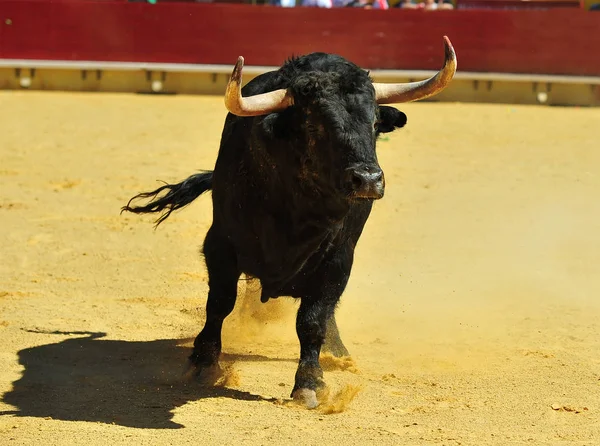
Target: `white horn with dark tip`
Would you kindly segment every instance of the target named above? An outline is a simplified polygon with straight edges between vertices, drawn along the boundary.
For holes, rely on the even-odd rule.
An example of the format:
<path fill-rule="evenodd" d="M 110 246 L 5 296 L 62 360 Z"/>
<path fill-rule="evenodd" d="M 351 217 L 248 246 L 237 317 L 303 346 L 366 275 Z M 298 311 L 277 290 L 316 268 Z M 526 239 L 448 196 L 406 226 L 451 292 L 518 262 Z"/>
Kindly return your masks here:
<path fill-rule="evenodd" d="M 241 93 L 242 73 L 244 58 L 240 56 L 234 68 L 230 79 L 227 85 L 224 99 L 226 107 L 230 113 L 239 116 L 244 117 L 265 115 L 273 112 L 282 111 L 293 104 L 293 96 L 285 89 L 280 89 L 270 92 L 247 97 L 243 97 Z"/>
<path fill-rule="evenodd" d="M 456 54 L 450 41 L 447 36 L 444 36 L 445 54 L 445 59 L 443 68 L 434 76 L 426 80 L 416 82 L 392 84 L 380 83 L 373 83 L 375 90 L 377 104 L 383 104 L 410 102 L 420 100 L 433 96 L 437 94 L 447 87 L 456 72 L 457 64 Z"/>

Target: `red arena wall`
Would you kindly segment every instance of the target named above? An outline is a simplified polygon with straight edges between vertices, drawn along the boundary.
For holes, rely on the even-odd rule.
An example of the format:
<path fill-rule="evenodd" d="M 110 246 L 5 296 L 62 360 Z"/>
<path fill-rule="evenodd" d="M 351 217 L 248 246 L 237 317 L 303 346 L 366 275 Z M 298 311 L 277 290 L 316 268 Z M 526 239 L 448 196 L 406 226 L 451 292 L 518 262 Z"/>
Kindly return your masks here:
<path fill-rule="evenodd" d="M 243 55 L 248 65 L 278 66 L 291 55 L 317 51 L 338 53 L 368 69 L 438 69 L 443 57 L 442 35 L 448 35 L 456 48 L 460 71 L 483 72 L 553 74 L 600 76 L 600 14 L 581 9 L 521 10 L 474 10 L 430 11 L 393 9 L 385 11 L 355 9 L 279 8 L 267 6 L 173 2 L 151 4 L 108 0 L 86 1 L 0 0 L 0 58 L 78 61 L 109 61 L 211 64 L 233 64 L 239 55 Z"/>

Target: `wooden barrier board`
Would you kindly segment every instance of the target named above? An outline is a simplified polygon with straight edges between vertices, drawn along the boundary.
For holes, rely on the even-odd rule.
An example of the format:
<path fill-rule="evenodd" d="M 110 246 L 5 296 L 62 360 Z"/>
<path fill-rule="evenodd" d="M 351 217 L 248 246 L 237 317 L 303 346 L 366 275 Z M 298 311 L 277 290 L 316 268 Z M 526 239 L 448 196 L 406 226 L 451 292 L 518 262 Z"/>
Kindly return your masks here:
<path fill-rule="evenodd" d="M 277 66 L 291 55 L 322 51 L 341 54 L 363 67 L 373 69 L 428 70 L 438 69 L 443 59 L 442 35 L 448 35 L 455 46 L 460 71 L 600 76 L 600 14 L 579 9 L 563 9 L 540 11 L 478 10 L 431 11 L 394 9 L 385 11 L 356 9 L 280 8 L 265 6 L 171 2 L 154 4 L 105 0 L 88 1 L 0 0 L 0 58 L 78 61 L 107 61 L 208 64 L 233 64 L 239 55 L 243 55 L 248 65 Z"/>

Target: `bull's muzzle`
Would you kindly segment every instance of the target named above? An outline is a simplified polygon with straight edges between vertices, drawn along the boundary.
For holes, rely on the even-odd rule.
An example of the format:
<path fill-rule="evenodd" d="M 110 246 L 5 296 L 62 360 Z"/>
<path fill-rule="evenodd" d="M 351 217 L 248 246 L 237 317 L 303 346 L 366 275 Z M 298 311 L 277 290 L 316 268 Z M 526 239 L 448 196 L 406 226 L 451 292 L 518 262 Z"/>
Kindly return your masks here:
<path fill-rule="evenodd" d="M 350 198 L 377 199 L 383 198 L 385 185 L 385 180 L 383 172 L 379 166 L 370 164 L 360 164 L 346 169 L 345 176 L 346 186 L 350 193 Z"/>

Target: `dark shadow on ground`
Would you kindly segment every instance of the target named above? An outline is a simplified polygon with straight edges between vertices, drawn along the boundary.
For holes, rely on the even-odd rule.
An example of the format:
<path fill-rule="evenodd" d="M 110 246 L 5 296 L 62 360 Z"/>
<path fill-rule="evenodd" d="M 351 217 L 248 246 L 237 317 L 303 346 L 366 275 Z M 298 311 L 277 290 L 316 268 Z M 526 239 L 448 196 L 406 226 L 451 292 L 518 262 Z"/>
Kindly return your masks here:
<path fill-rule="evenodd" d="M 204 386 L 197 382 L 182 379 L 190 349 L 181 345 L 183 341 L 172 339 L 139 342 L 104 340 L 105 333 L 68 333 L 87 336 L 68 339 L 61 342 L 24 349 L 19 352 L 19 362 L 25 369 L 21 378 L 13 383 L 13 389 L 3 395 L 3 402 L 17 407 L 17 411 L 5 411 L 0 414 L 33 417 L 48 417 L 61 420 L 100 422 L 138 428 L 178 428 L 185 427 L 172 421 L 174 409 L 188 402 L 205 398 L 221 397 L 251 401 L 276 401 L 261 396 L 225 387 Z M 231 355 L 242 361 L 243 355 Z"/>

